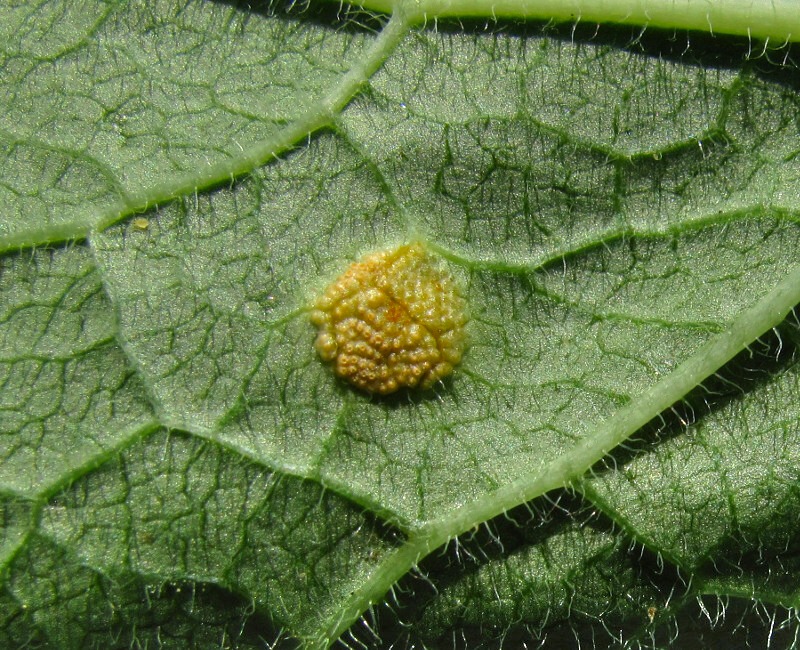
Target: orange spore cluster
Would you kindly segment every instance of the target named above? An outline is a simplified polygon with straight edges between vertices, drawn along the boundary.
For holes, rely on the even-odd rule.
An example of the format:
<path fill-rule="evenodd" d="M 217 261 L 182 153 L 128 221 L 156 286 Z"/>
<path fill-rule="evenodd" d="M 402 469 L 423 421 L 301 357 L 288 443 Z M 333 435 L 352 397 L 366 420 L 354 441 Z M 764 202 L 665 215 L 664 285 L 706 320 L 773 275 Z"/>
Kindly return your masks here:
<path fill-rule="evenodd" d="M 322 359 L 332 363 L 336 374 L 365 392 L 385 395 L 403 388 L 419 387 L 427 389 L 452 372 L 455 365 L 461 361 L 465 345 L 465 303 L 452 276 L 438 266 L 421 243 L 412 243 L 393 250 L 375 252 L 353 264 L 323 292 L 312 307 L 311 320 L 318 329 L 315 347 Z"/>

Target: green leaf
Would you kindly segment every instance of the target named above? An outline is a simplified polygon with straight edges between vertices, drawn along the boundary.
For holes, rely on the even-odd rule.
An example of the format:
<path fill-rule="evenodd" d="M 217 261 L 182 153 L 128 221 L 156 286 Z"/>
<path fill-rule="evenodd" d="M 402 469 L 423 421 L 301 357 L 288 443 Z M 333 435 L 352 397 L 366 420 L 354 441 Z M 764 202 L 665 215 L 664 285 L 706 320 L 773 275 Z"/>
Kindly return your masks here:
<path fill-rule="evenodd" d="M 52 648 L 187 648 L 355 645 L 374 647 L 529 647 L 537 643 L 685 647 L 745 634 L 754 646 L 791 647 L 798 630 L 800 427 L 800 263 L 800 74 L 793 46 L 796 15 L 779 3 L 758 3 L 727 22 L 711 16 L 715 36 L 676 28 L 705 29 L 670 4 L 652 1 L 653 23 L 673 30 L 586 24 L 542 5 L 440 5 L 434 1 L 368 8 L 393 12 L 391 18 L 340 7 L 201 3 L 0 3 L 0 378 L 0 646 Z M 377 398 L 340 382 L 316 354 L 309 306 L 324 286 L 363 253 L 421 239 L 456 277 L 469 304 L 469 349 L 454 375 L 431 390 Z M 585 1 L 581 14 L 595 21 L 646 22 L 624 4 Z M 497 16 L 567 19 L 567 25 L 493 20 Z M 477 15 L 490 22 L 436 22 L 437 17 Z M 759 44 L 717 32 L 773 38 Z"/>

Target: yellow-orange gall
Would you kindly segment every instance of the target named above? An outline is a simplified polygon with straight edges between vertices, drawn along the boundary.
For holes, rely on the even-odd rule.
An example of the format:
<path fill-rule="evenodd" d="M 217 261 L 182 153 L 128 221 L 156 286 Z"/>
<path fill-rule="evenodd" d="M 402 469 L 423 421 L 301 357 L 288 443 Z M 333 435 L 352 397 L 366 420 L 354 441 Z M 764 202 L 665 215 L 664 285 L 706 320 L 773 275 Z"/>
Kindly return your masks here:
<path fill-rule="evenodd" d="M 465 302 L 453 277 L 436 262 L 421 243 L 412 243 L 395 249 L 373 253 L 354 263 L 319 296 L 312 307 L 311 320 L 318 329 L 315 348 L 322 359 L 333 364 L 334 372 L 356 387 L 369 393 L 388 394 L 403 388 L 431 388 L 435 383 L 451 373 L 462 357 L 465 345 Z"/>

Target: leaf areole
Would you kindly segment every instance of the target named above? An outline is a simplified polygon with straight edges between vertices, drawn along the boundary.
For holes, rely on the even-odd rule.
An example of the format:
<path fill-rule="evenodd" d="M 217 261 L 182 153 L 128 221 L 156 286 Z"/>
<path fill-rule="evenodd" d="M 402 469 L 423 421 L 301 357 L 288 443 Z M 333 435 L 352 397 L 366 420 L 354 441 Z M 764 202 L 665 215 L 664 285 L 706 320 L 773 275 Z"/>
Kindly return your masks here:
<path fill-rule="evenodd" d="M 430 389 L 439 381 L 451 374 L 462 358 L 466 343 L 465 301 L 453 276 L 443 268 L 422 243 L 416 242 L 393 249 L 374 252 L 351 264 L 314 302 L 310 320 L 318 329 L 315 346 L 320 358 L 332 364 L 335 374 L 359 389 L 372 394 L 387 395 L 405 388 Z"/>

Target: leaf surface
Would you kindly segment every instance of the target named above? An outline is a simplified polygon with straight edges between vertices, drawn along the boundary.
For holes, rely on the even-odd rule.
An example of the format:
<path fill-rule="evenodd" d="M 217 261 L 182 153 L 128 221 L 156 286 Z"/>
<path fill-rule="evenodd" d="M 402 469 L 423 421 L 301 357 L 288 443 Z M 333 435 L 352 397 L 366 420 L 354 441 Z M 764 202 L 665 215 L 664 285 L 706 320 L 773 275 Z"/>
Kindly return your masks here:
<path fill-rule="evenodd" d="M 324 647 L 346 633 L 368 646 L 473 647 L 558 639 L 669 647 L 678 629 L 705 639 L 715 625 L 697 622 L 710 608 L 779 617 L 797 606 L 800 401 L 797 305 L 800 300 L 800 78 L 790 45 L 756 58 L 748 43 L 694 33 L 677 40 L 665 32 L 523 23 L 417 25 L 403 10 L 386 20 L 334 7 L 244 6 L 219 3 L 80 4 L 0 5 L 4 44 L 0 54 L 0 249 L 0 509 L 0 645 L 57 648 L 118 647 L 259 647 L 293 641 Z M 309 304 L 353 259 L 411 240 L 422 240 L 455 276 L 469 304 L 469 349 L 454 375 L 430 391 L 371 397 L 340 382 L 315 353 Z M 753 637 L 791 645 L 797 626 L 789 613 L 785 625 L 753 625 Z"/>

